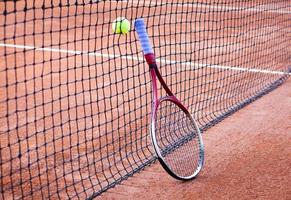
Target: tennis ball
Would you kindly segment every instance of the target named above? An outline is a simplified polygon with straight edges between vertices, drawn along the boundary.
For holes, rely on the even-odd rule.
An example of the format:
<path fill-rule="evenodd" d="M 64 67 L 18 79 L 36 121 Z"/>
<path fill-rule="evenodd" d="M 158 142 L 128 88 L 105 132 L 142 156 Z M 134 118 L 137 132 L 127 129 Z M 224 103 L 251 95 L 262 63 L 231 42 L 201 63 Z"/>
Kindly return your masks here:
<path fill-rule="evenodd" d="M 127 34 L 130 30 L 130 23 L 127 19 L 123 17 L 120 17 L 116 19 L 113 22 L 112 27 L 113 33 L 120 34 Z"/>

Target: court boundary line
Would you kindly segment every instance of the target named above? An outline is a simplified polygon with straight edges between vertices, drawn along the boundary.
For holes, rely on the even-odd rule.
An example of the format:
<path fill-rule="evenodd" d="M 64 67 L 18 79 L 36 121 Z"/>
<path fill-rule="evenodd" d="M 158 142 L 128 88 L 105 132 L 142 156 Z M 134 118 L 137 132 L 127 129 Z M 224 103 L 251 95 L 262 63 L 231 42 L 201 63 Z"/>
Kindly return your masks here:
<path fill-rule="evenodd" d="M 198 63 L 186 61 L 174 61 L 163 59 L 157 59 L 157 62 L 164 64 L 180 64 L 178 65 L 186 66 L 188 68 L 182 70 L 178 70 L 178 72 L 180 72 L 186 70 L 191 70 L 195 69 L 197 70 L 201 68 L 207 68 L 220 69 L 227 70 L 240 71 L 254 73 L 272 74 L 279 75 L 291 75 L 291 72 L 285 71 L 287 72 L 279 71 L 262 69 L 252 68 L 247 68 L 236 66 L 231 66 L 217 65 Z M 108 54 L 104 53 L 92 52 L 73 50 L 60 49 L 58 48 L 39 47 L 24 45 L 8 44 L 4 43 L 0 43 L 0 47 L 12 48 L 21 49 L 25 49 L 38 51 L 49 52 L 61 53 L 65 53 L 73 55 L 80 55 L 110 58 L 114 58 L 129 59 L 144 62 L 144 59 L 142 55 L 141 57 L 135 56 L 126 55 L 114 54 Z"/>
<path fill-rule="evenodd" d="M 241 7 L 227 6 L 211 5 L 200 3 L 192 3 L 194 4 L 188 3 L 184 3 L 174 2 L 177 7 L 192 7 L 205 8 L 214 9 L 220 11 L 237 11 L 256 12 L 263 12 L 281 14 L 291 14 L 291 11 L 287 10 L 274 9 L 272 10 L 267 10 L 267 8 L 271 8 L 272 4 L 266 4 L 258 6 L 254 7 L 256 8 L 246 7 Z M 154 2 L 150 1 L 145 1 L 144 4 L 148 6 L 163 6 L 168 4 L 170 2 L 165 3 L 157 1 Z M 133 0 L 129 2 L 131 2 L 135 4 L 140 5 L 141 3 L 135 0 Z M 121 1 L 121 3 L 123 2 L 127 2 L 128 4 L 128 1 Z"/>

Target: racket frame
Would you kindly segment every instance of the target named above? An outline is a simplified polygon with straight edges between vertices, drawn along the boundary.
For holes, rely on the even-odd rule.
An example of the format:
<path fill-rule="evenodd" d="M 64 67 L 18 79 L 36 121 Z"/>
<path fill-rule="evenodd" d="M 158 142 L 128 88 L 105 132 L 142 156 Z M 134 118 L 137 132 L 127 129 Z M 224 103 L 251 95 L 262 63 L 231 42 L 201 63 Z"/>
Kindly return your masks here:
<path fill-rule="evenodd" d="M 150 43 L 145 24 L 142 18 L 140 18 L 135 20 L 135 28 L 138 34 L 142 49 L 143 49 L 144 56 L 149 66 L 150 70 L 150 74 L 152 81 L 152 92 L 153 98 L 151 120 L 150 133 L 155 152 L 159 161 L 164 169 L 173 177 L 180 180 L 189 180 L 195 178 L 198 174 L 202 168 L 204 163 L 204 147 L 200 130 L 198 126 L 193 118 L 189 112 L 179 100 L 175 96 L 169 88 L 162 77 L 158 69 L 153 49 Z M 159 147 L 157 141 L 155 124 L 156 126 L 157 113 L 159 106 L 163 101 L 170 101 L 179 107 L 186 115 L 190 119 L 196 130 L 199 142 L 199 159 L 197 167 L 195 171 L 192 175 L 188 176 L 180 176 L 173 172 L 167 164 L 162 155 Z M 157 80 L 158 79 L 160 83 L 165 90 L 168 95 L 163 97 L 159 98 L 158 99 Z"/>
<path fill-rule="evenodd" d="M 152 107 L 151 121 L 150 130 L 151 139 L 154 147 L 155 152 L 160 163 L 166 172 L 173 177 L 179 180 L 190 180 L 196 177 L 201 170 L 203 166 L 204 162 L 204 147 L 200 130 L 197 124 L 187 109 L 173 94 L 166 84 L 160 73 L 158 69 L 153 55 L 148 54 L 144 56 L 148 62 L 149 61 L 150 70 L 150 74 L 152 82 L 152 96 L 153 100 Z M 164 101 L 170 101 L 176 105 L 184 112 L 194 125 L 197 132 L 200 148 L 199 155 L 199 159 L 198 166 L 193 174 L 189 176 L 183 177 L 176 174 L 170 169 L 163 157 L 157 142 L 156 133 L 156 122 L 158 107 Z M 158 99 L 157 78 L 160 83 L 165 90 L 168 96 L 164 96 Z"/>

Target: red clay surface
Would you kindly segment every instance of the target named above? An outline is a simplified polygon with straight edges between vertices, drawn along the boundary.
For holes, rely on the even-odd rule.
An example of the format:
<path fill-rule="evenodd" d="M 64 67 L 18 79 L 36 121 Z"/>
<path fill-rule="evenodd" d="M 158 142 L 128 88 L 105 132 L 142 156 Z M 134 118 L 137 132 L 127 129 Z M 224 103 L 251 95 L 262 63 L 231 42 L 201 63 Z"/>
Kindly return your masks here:
<path fill-rule="evenodd" d="M 161 166 L 157 163 L 147 168 L 140 173 L 135 175 L 126 181 L 98 197 L 97 199 L 291 199 L 291 189 L 290 185 L 291 177 L 291 92 L 291 78 L 285 84 L 274 91 L 234 114 L 219 124 L 209 130 L 203 135 L 204 139 L 206 154 L 206 160 L 204 168 L 199 177 L 195 180 L 187 182 L 181 182 L 173 179 L 163 170 Z"/>

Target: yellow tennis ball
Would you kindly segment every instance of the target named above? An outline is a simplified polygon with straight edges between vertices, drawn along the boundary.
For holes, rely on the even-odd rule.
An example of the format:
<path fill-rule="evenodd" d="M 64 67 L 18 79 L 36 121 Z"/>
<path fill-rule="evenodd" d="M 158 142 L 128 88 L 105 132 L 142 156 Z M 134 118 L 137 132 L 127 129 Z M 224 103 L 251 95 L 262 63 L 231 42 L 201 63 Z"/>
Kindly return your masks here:
<path fill-rule="evenodd" d="M 112 27 L 113 33 L 120 34 L 127 34 L 130 30 L 130 23 L 127 19 L 123 17 L 120 17 L 116 19 L 113 22 Z"/>

